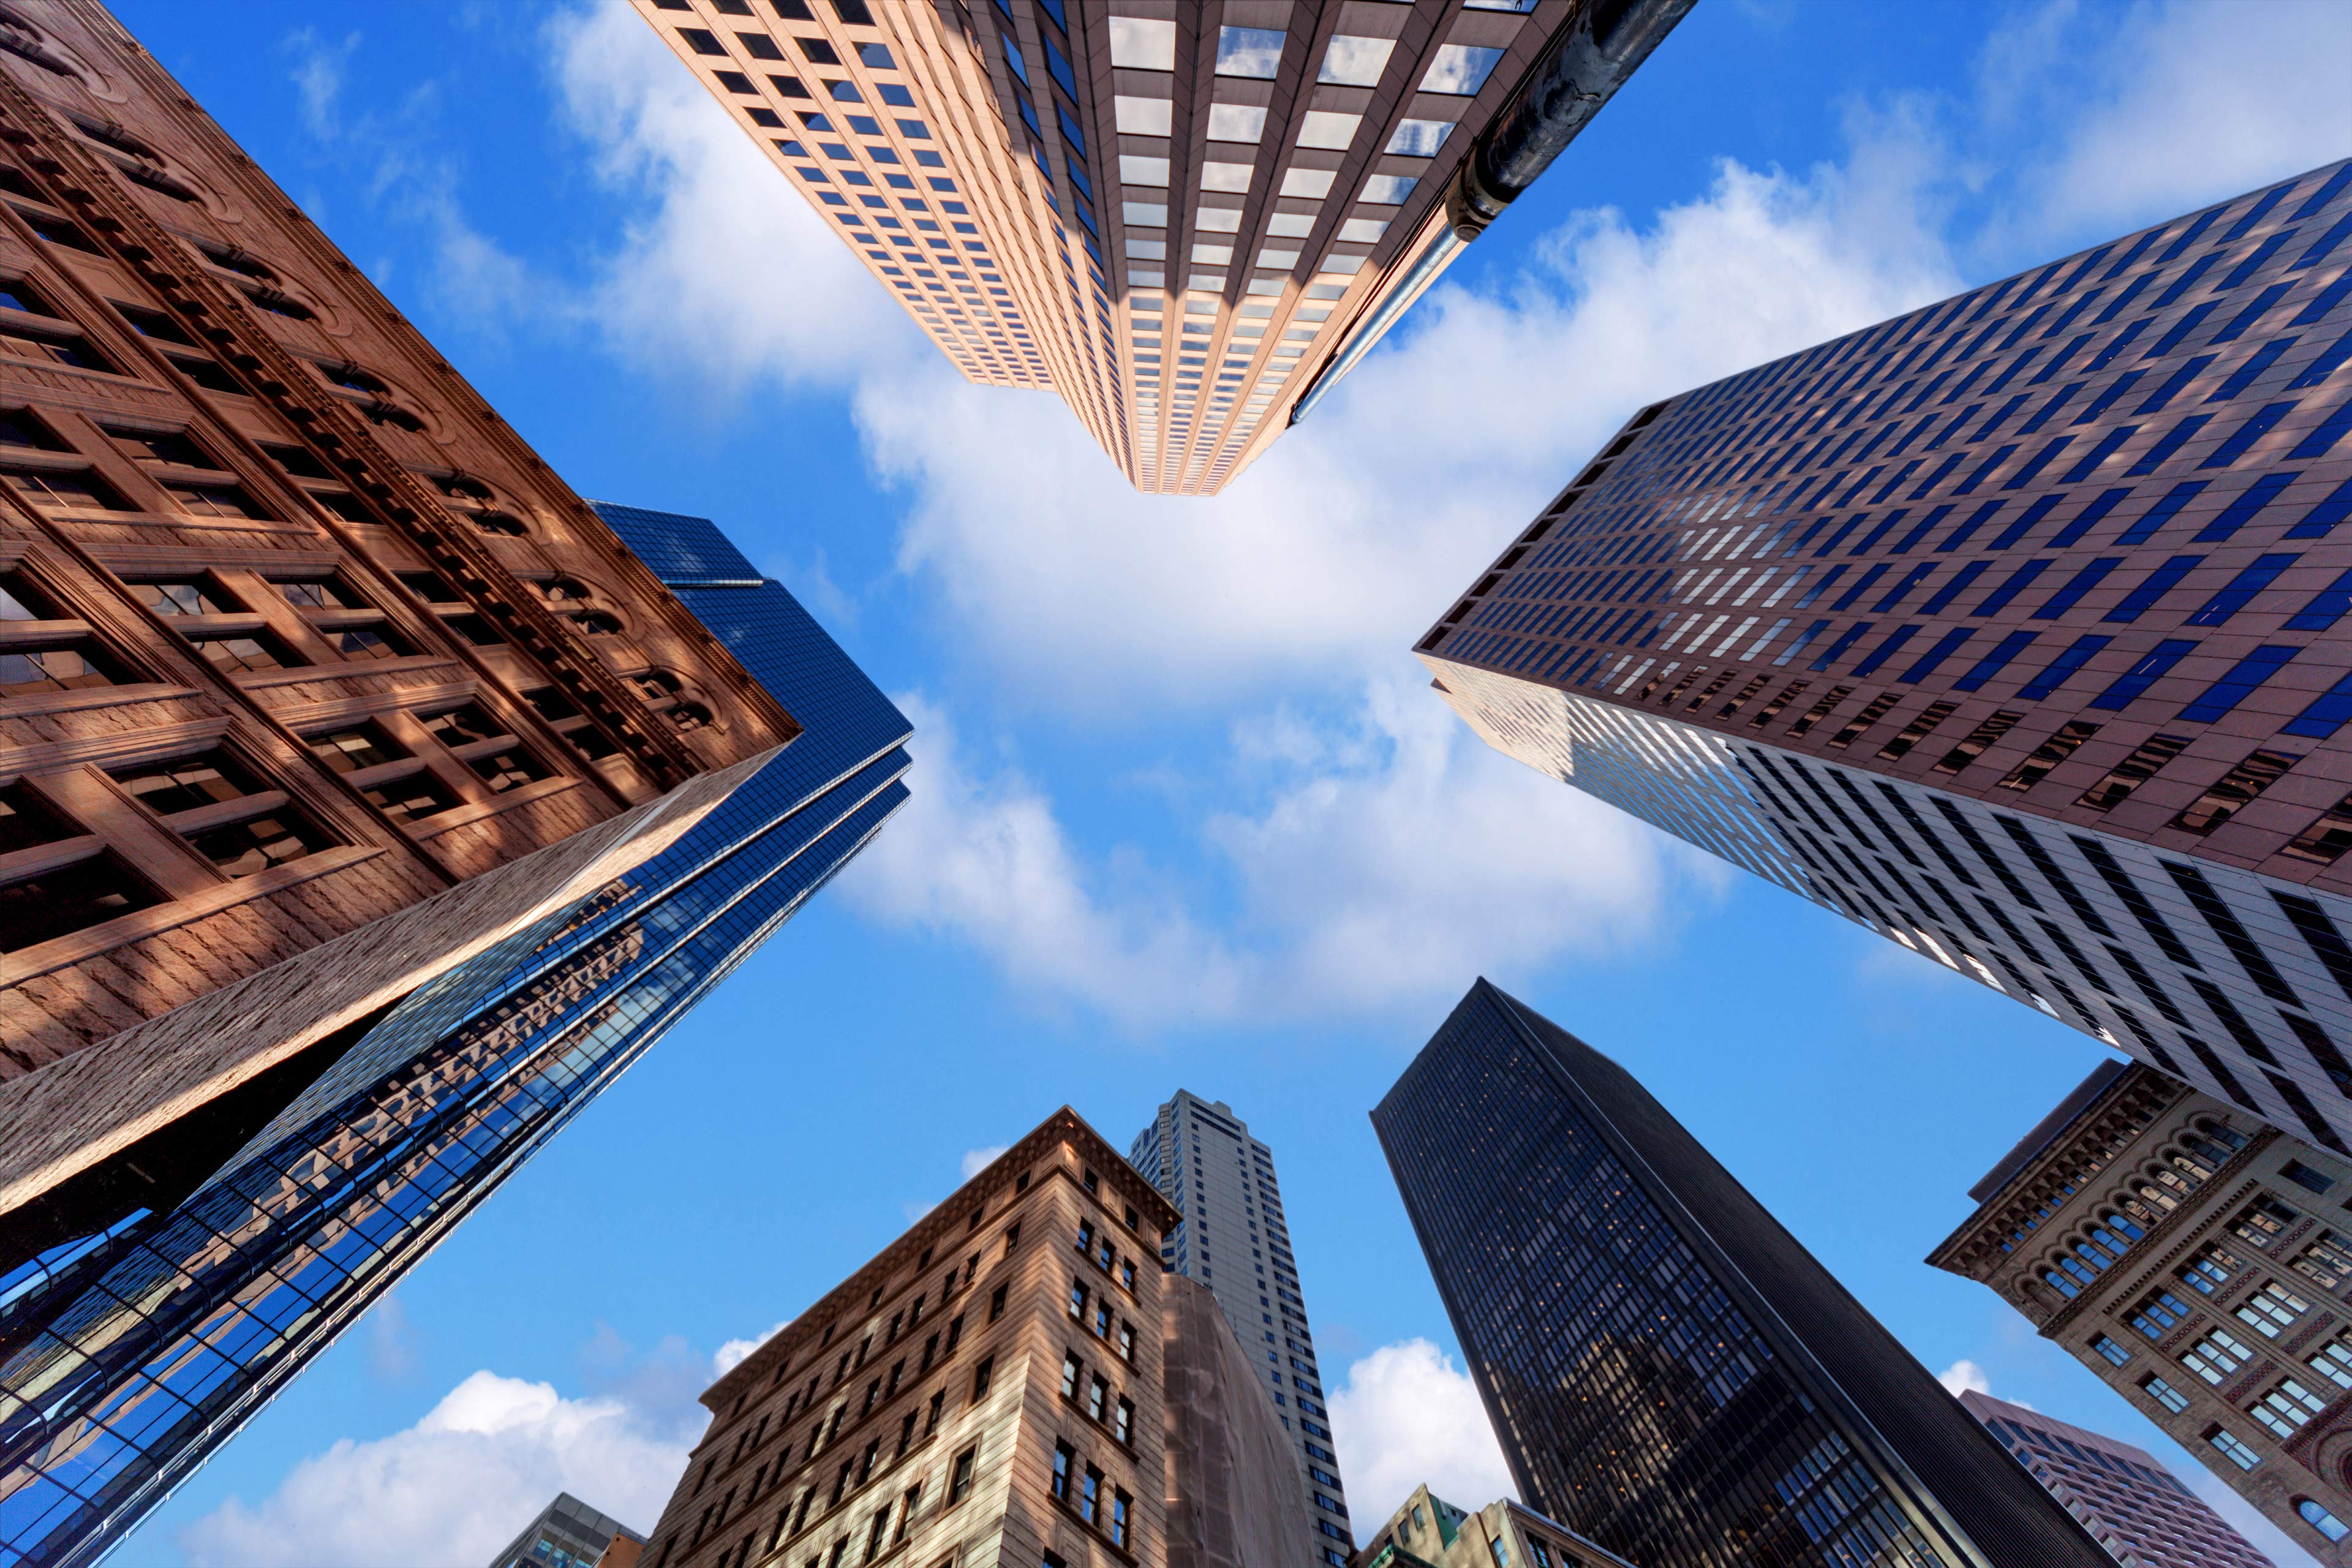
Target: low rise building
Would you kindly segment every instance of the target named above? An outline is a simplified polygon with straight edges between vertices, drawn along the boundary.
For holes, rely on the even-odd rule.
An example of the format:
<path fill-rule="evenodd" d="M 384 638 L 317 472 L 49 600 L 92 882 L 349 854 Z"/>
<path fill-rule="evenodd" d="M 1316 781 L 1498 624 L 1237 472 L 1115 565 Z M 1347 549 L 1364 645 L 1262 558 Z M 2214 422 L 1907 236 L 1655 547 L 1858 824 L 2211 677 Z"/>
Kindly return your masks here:
<path fill-rule="evenodd" d="M 1356 1558 L 1361 1568 L 1635 1568 L 1633 1564 L 1566 1527 L 1507 1498 L 1468 1512 L 1437 1498 L 1424 1483 L 1396 1511 Z"/>
<path fill-rule="evenodd" d="M 2352 1166 L 2142 1065 L 2103 1063 L 1969 1191 L 1978 1209 L 1928 1256 L 1931 1265 L 1987 1284 L 2329 1568 L 2352 1566 Z"/>
<path fill-rule="evenodd" d="M 490 1568 L 635 1568 L 646 1538 L 567 1492 L 562 1492 L 491 1561 Z"/>
<path fill-rule="evenodd" d="M 701 1396 L 715 1416 L 650 1538 L 646 1568 L 731 1568 L 898 1561 L 926 1568 L 1018 1563 L 1053 1568 L 1298 1568 L 1307 1552 L 1286 1439 L 1240 1347 L 1206 1293 L 1160 1270 L 1158 1252 L 1176 1210 L 1074 1111 L 1065 1106 L 724 1375 Z"/>

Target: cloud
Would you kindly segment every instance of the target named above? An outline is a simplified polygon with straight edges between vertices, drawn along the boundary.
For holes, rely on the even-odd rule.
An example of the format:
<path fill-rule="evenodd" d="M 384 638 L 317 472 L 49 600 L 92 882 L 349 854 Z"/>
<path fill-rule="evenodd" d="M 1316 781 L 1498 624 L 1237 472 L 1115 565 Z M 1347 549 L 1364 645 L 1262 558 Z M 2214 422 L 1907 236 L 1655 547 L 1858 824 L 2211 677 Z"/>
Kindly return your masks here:
<path fill-rule="evenodd" d="M 793 1320 L 789 1318 L 779 1321 L 756 1336 L 729 1340 L 721 1344 L 712 1358 L 712 1374 L 714 1378 L 722 1377 L 745 1360 L 762 1344 L 787 1327 Z"/>
<path fill-rule="evenodd" d="M 1422 1483 L 1455 1506 L 1476 1510 L 1500 1498 L 1517 1496 L 1472 1379 L 1433 1343 L 1417 1338 L 1381 1347 L 1349 1365 L 1347 1381 L 1328 1400 L 1337 1447 L 1352 1498 L 1352 1509 L 1367 1528 L 1385 1519 Z"/>
<path fill-rule="evenodd" d="M 1948 1392 L 1956 1397 L 1965 1392 L 1990 1394 L 1991 1389 L 1989 1375 L 1979 1364 L 1972 1360 L 1962 1358 L 1937 1375 L 1937 1380 Z"/>
<path fill-rule="evenodd" d="M 1383 679 L 1322 718 L 1278 713 L 1240 728 L 1232 745 L 1242 800 L 1208 815 L 1198 826 L 1203 879 L 1188 883 L 1122 847 L 1090 861 L 1071 842 L 1051 797 L 1012 763 L 975 763 L 949 710 L 918 694 L 903 695 L 921 788 L 843 878 L 840 892 L 871 919 L 947 936 L 985 953 L 1017 984 L 1042 1000 L 1077 1003 L 1132 1026 L 1367 1013 L 1456 993 L 1477 973 L 1525 971 L 1570 951 L 1602 951 L 1647 939 L 1661 929 L 1666 884 L 1681 877 L 1703 891 L 1725 879 L 1715 861 L 1485 749 L 1414 684 Z"/>
<path fill-rule="evenodd" d="M 371 1308 L 362 1319 L 370 1374 L 386 1384 L 404 1384 L 417 1376 L 422 1362 L 422 1337 L 407 1316 L 397 1294 L 387 1294 Z"/>
<path fill-rule="evenodd" d="M 561 1491 L 567 1489 L 640 1530 L 650 1530 L 683 1468 L 700 1423 L 685 1416 L 665 1420 L 618 1398 L 566 1399 L 548 1384 L 504 1377 L 485 1369 L 462 1381 L 415 1426 L 378 1440 L 342 1440 L 296 1465 L 273 1493 L 255 1506 L 233 1498 L 181 1531 L 176 1542 L 190 1568 L 309 1568 L 322 1563 L 373 1568 L 486 1562 Z"/>
<path fill-rule="evenodd" d="M 967 1182 L 975 1177 L 1009 1150 L 1008 1144 L 971 1149 L 963 1153 L 961 1164 L 962 1177 Z"/>
<path fill-rule="evenodd" d="M 2014 223 L 2021 237 L 2108 233 L 2146 224 L 2312 167 L 2352 151 L 2352 96 L 2345 90 L 2345 61 L 2352 57 L 2352 9 L 2335 0 L 2274 0 L 2222 6 L 2202 0 L 2142 0 L 2125 8 L 2060 2 L 2020 10 L 1988 43 L 1980 73 L 1990 129 L 2018 131 L 2034 153 L 2020 183 Z"/>

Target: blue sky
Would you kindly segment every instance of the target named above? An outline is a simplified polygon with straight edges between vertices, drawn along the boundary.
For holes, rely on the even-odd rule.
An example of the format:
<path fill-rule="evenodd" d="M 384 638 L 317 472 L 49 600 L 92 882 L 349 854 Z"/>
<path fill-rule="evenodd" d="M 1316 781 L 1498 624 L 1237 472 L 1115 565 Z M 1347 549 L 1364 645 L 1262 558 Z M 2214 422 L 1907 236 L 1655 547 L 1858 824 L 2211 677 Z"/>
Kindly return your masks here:
<path fill-rule="evenodd" d="M 116 0 L 123 21 L 581 493 L 712 517 L 804 599 L 918 721 L 914 802 L 862 860 L 258 1418 L 128 1543 L 123 1564 L 483 1561 L 560 1486 L 648 1528 L 692 1440 L 715 1357 L 787 1318 L 959 1184 L 968 1153 L 1005 1143 L 1066 1100 L 1121 1146 L 1176 1086 L 1230 1100 L 1276 1152 L 1358 1520 L 1369 1528 L 1418 1479 L 1475 1507 L 1507 1486 L 1364 1114 L 1474 977 L 1484 972 L 1632 1068 L 1934 1371 L 1968 1362 L 1994 1392 L 2156 1449 L 2209 1496 L 2221 1489 L 1986 1291 L 1918 1261 L 1969 1211 L 1964 1189 L 2098 1058 L 2093 1042 L 1486 752 L 1437 701 L 1406 648 L 1461 586 L 1637 405 L 2352 150 L 2352 113 L 2329 69 L 2352 49 L 2352 13 L 2323 4 L 1832 5 L 1709 0 L 1340 392 L 1213 502 L 1135 497 L 1052 397 L 964 386 L 633 16 L 612 4 L 244 5 L 233 28 L 217 7 Z"/>

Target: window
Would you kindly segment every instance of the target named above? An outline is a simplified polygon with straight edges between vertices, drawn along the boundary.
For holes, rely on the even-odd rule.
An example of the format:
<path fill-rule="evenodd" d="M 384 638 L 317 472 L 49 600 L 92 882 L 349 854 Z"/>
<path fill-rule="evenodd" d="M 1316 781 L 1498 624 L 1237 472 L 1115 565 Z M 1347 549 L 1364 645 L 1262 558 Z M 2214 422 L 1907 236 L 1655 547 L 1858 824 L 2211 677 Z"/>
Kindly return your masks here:
<path fill-rule="evenodd" d="M 2299 1499 L 2295 1500 L 2296 1514 L 2331 1542 L 2344 1540 L 2348 1528 L 2320 1504 L 2309 1499 Z"/>
<path fill-rule="evenodd" d="M 1109 1302 L 1106 1300 L 1097 1302 L 1091 1326 L 1097 1337 L 1107 1341 L 1110 1336 L 1113 1319 Z"/>
<path fill-rule="evenodd" d="M 956 1458 L 951 1468 L 949 1499 L 950 1504 L 960 1502 L 971 1493 L 973 1485 L 976 1458 L 976 1447 L 963 1449 Z"/>
<path fill-rule="evenodd" d="M 311 752 L 329 767 L 339 773 L 352 773 L 401 760 L 408 755 L 372 723 L 310 738 L 307 742 Z"/>
<path fill-rule="evenodd" d="M 1433 51 L 1431 64 L 1420 84 L 1420 91 L 1466 96 L 1476 94 L 1505 53 L 1504 49 L 1447 44 Z"/>
<path fill-rule="evenodd" d="M 2352 1241 L 2331 1230 L 2325 1230 L 2306 1247 L 2291 1267 L 2328 1289 L 2340 1289 L 2347 1279 L 2352 1279 Z"/>
<path fill-rule="evenodd" d="M 2205 1440 L 2241 1469 L 2251 1470 L 2259 1463 L 2259 1456 L 2242 1441 L 2223 1428 L 2216 1426 L 2206 1430 Z"/>
<path fill-rule="evenodd" d="M 1057 1500 L 1067 1501 L 1071 1475 L 1076 1463 L 1075 1450 L 1066 1442 L 1056 1442 L 1050 1486 L 1051 1495 Z"/>
<path fill-rule="evenodd" d="M 405 779 L 363 788 L 362 793 L 366 799 L 395 823 L 417 820 L 453 809 L 460 803 L 456 794 L 427 773 L 421 772 Z"/>
<path fill-rule="evenodd" d="M 2308 1308 L 2307 1302 L 2277 1281 L 2269 1281 L 2234 1314 L 2238 1319 L 2266 1337 L 2274 1338 L 2292 1326 Z"/>
<path fill-rule="evenodd" d="M 1134 1407 L 1131 1400 L 1122 1397 L 1118 1400 L 1116 1418 L 1113 1426 L 1113 1434 L 1117 1440 L 1123 1444 L 1130 1444 L 1134 1414 Z"/>
<path fill-rule="evenodd" d="M 136 510 L 111 486 L 87 468 L 39 468 L 11 463 L 0 463 L 0 476 L 38 510 L 64 511 L 94 510 L 123 512 Z"/>
<path fill-rule="evenodd" d="M 2138 1386 L 2153 1401 L 2168 1411 L 2176 1414 L 2185 1410 L 2188 1402 L 2187 1396 L 2158 1375 L 2151 1373 L 2140 1380 Z"/>
<path fill-rule="evenodd" d="M 89 837 L 86 853 L 80 859 L 0 885 L 0 952 L 16 952 L 149 906 L 158 899 L 122 862 Z M 26 785 L 20 784 L 0 788 L 0 854 L 82 838 L 76 826 L 53 811 Z"/>
<path fill-rule="evenodd" d="M 2290 1376 L 2267 1392 L 2250 1413 L 2283 1441 L 2293 1438 L 2311 1416 L 2324 1408 L 2327 1401 Z"/>
<path fill-rule="evenodd" d="M 1009 1283 L 999 1285 L 992 1294 L 988 1313 L 988 1321 L 992 1323 L 1002 1317 L 1005 1310 L 1009 1289 Z"/>
<path fill-rule="evenodd" d="M 325 848 L 329 840 L 285 806 L 285 796 L 279 792 L 259 789 L 245 772 L 216 752 L 203 756 L 115 772 L 110 776 L 138 802 L 164 820 L 227 876 L 240 878 Z"/>
<path fill-rule="evenodd" d="M 2171 820 L 2168 826 L 2201 836 L 2209 836 L 2231 819 L 2241 808 L 2260 795 L 2303 758 L 2301 754 L 2259 749 L 2236 765 Z"/>
<path fill-rule="evenodd" d="M 2333 1185 L 2335 1180 L 2297 1161 L 2290 1160 L 2283 1166 L 2280 1174 L 2284 1178 L 2315 1194 L 2326 1194 Z"/>
<path fill-rule="evenodd" d="M 1079 1516 L 1088 1523 L 1097 1523 L 1104 1480 L 1103 1473 L 1090 1466 L 1086 1468 L 1082 1479 L 1079 1503 Z"/>
<path fill-rule="evenodd" d="M 1119 1325 L 1117 1345 L 1120 1357 L 1131 1364 L 1134 1359 L 1134 1329 L 1132 1323 L 1122 1319 Z"/>
<path fill-rule="evenodd" d="M 2189 1310 L 2182 1300 L 2166 1290 L 2157 1290 L 2137 1304 L 2129 1317 L 2133 1327 L 2151 1341 L 2160 1341 L 2168 1331 L 2189 1316 Z"/>
<path fill-rule="evenodd" d="M 225 674 L 249 673 L 299 666 L 304 661 L 293 658 L 276 638 L 266 634 L 248 636 L 194 636 L 189 639 L 199 654 Z"/>
<path fill-rule="evenodd" d="M 425 726 L 499 794 L 550 775 L 550 769 L 477 703 L 470 703 L 427 719 Z"/>
<path fill-rule="evenodd" d="M 2210 1384 L 2220 1384 L 2245 1364 L 2253 1352 L 2226 1331 L 2213 1328 L 2180 1356 L 2182 1363 Z"/>
<path fill-rule="evenodd" d="M 2113 1364 L 2121 1365 L 2129 1360 L 2131 1352 L 2125 1347 L 2108 1336 L 2102 1334 L 2095 1337 L 2091 1343 L 2092 1349 Z"/>
<path fill-rule="evenodd" d="M 993 1356 L 982 1360 L 975 1370 L 971 1397 L 976 1402 L 987 1394 L 992 1380 Z"/>
<path fill-rule="evenodd" d="M 1087 1405 L 1087 1413 L 1089 1418 L 1098 1423 L 1104 1419 L 1108 1393 L 1108 1388 L 1105 1380 L 1098 1374 L 1091 1379 Z"/>
<path fill-rule="evenodd" d="M 1114 1490 L 1110 1527 L 1110 1538 L 1113 1544 L 1124 1548 L 1129 1542 L 1131 1498 L 1122 1490 Z"/>
<path fill-rule="evenodd" d="M 1072 1320 L 1083 1322 L 1090 1292 L 1083 1281 L 1074 1280 L 1071 1287 L 1068 1303 L 1068 1310 Z"/>
<path fill-rule="evenodd" d="M 2238 1266 L 2236 1258 L 2220 1245 L 2208 1243 L 2179 1272 L 2179 1277 L 2196 1290 L 2209 1295 L 2226 1283 Z"/>
<path fill-rule="evenodd" d="M 1063 1365 L 1061 1389 L 1064 1397 L 1075 1400 L 1083 1369 L 1082 1364 L 1073 1353 L 1067 1353 Z"/>
<path fill-rule="evenodd" d="M 2257 1197 L 2231 1222 L 2230 1228 L 2232 1234 L 2258 1247 L 2264 1247 L 2298 1217 L 2297 1212 L 2272 1197 Z"/>

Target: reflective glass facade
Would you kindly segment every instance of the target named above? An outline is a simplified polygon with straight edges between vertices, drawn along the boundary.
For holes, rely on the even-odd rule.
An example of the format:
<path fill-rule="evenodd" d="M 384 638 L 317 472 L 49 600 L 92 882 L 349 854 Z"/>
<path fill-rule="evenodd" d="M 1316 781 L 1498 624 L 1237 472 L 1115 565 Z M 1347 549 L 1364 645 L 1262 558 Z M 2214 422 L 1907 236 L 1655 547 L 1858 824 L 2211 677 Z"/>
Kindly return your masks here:
<path fill-rule="evenodd" d="M 2111 1563 L 1909 1355 L 1624 1069 L 1480 980 L 1371 1115 L 1521 1497 L 1532 1507 L 1628 1559 L 1656 1568 L 1784 1568 L 1883 1563 L 1908 1568 L 2088 1568 Z"/>
<path fill-rule="evenodd" d="M 2352 597 L 2352 163 L 2331 164 L 1643 408 L 1417 645 L 1444 696 L 1491 744 L 2284 1128 L 2343 1152 L 2352 1140 L 2352 645 L 2341 625 Z"/>
<path fill-rule="evenodd" d="M 218 1164 L 169 1206 L 105 1211 L 108 1170 L 80 1204 L 84 1230 L 0 1276 L 0 1563 L 84 1563 L 100 1554 L 827 880 L 905 800 L 907 721 L 784 592 L 734 556 L 743 586 L 682 588 L 691 606 L 803 728 L 789 743 L 640 808 L 599 872 L 524 924 L 259 1081 L 270 1099 L 184 1132 L 179 1148 L 218 1141 Z M 708 523 L 634 511 L 616 523 L 656 561 L 665 530 L 708 551 Z M 450 947 L 462 943 L 469 883 L 408 912 L 447 909 Z M 374 927 L 289 962 L 330 967 Z M 693 818 L 677 799 L 696 791 L 717 801 Z"/>

